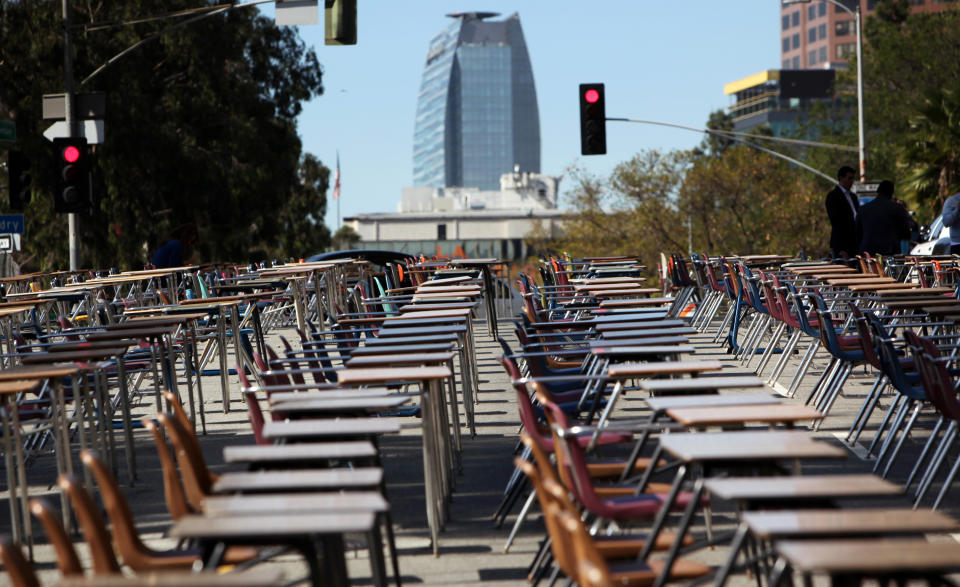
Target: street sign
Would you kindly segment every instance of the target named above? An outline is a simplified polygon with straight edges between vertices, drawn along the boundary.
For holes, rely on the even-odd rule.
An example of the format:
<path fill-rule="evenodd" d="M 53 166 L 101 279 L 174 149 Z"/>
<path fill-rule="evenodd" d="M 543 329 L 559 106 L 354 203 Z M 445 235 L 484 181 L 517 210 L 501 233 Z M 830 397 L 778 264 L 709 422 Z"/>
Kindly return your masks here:
<path fill-rule="evenodd" d="M 74 94 L 74 118 L 80 120 L 104 119 L 105 115 L 106 100 L 103 92 Z M 42 106 L 43 120 L 65 120 L 65 94 L 47 94 L 42 96 Z"/>
<path fill-rule="evenodd" d="M 21 234 L 0 234 L 0 253 L 4 252 L 21 251 Z"/>
<path fill-rule="evenodd" d="M 12 142 L 16 141 L 16 126 L 14 121 L 10 120 L 0 120 L 0 141 L 7 141 Z"/>
<path fill-rule="evenodd" d="M 81 128 L 80 136 L 86 138 L 88 144 L 101 144 L 104 139 L 104 120 L 84 120 L 79 123 Z M 44 131 L 43 136 L 51 141 L 57 138 L 66 138 L 70 136 L 67 125 L 65 121 L 57 121 L 46 130 Z"/>
<path fill-rule="evenodd" d="M 279 0 L 275 6 L 275 23 L 277 26 L 300 25 L 316 25 L 319 21 L 319 11 L 318 0 Z"/>
<path fill-rule="evenodd" d="M 24 231 L 24 214 L 9 214 L 7 215 L 0 215 L 0 233 L 15 233 L 22 234 Z"/>

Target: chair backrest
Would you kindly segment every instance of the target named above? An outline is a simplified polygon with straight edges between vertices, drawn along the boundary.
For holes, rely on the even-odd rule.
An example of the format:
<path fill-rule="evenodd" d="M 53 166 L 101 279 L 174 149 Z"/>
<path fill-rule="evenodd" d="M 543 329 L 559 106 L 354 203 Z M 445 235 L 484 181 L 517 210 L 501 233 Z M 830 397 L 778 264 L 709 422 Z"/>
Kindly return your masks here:
<path fill-rule="evenodd" d="M 248 419 L 251 425 L 255 440 L 258 445 L 267 445 L 271 443 L 263 437 L 262 432 L 264 424 L 264 416 L 255 392 L 251 390 L 242 391 L 244 400 L 247 406 Z"/>
<path fill-rule="evenodd" d="M 281 358 L 277 352 L 270 345 L 264 344 L 264 348 L 267 355 L 268 365 L 274 361 L 280 360 Z M 304 384 L 305 380 L 302 374 L 298 373 L 291 373 L 289 376 L 295 384 Z M 294 361 L 290 361 L 290 369 L 296 369 L 300 366 Z"/>
<path fill-rule="evenodd" d="M 541 423 L 531 400 L 529 391 L 524 383 L 513 383 L 517 398 L 517 408 L 524 431 L 535 439 L 545 451 L 552 452 L 554 447 L 552 438 L 547 434 L 545 426 Z M 503 356 L 499 360 L 504 366 L 512 380 L 520 379 L 519 371 L 513 359 Z"/>
<path fill-rule="evenodd" d="M 188 416 L 178 395 L 169 390 L 164 390 L 163 395 L 173 413 L 185 428 L 189 430 L 193 430 L 193 425 Z"/>
<path fill-rule="evenodd" d="M 876 352 L 875 343 L 872 333 L 866 318 L 858 306 L 852 302 L 848 302 L 848 306 L 852 314 L 857 331 L 860 336 L 862 349 L 865 359 L 873 366 L 878 369 L 882 369 L 879 357 Z"/>
<path fill-rule="evenodd" d="M 40 587 L 40 584 L 34 572 L 32 567 L 24 555 L 20 547 L 16 544 L 7 535 L 0 538 L 0 560 L 3 564 L 4 569 L 10 578 L 13 587 Z"/>
<path fill-rule="evenodd" d="M 271 368 L 264 359 L 257 351 L 252 351 L 252 357 L 256 367 L 260 373 L 260 377 L 264 385 L 272 386 L 285 385 L 291 384 L 290 377 L 280 372 L 267 375 L 266 372 L 271 371 Z"/>
<path fill-rule="evenodd" d="M 162 432 L 156 421 L 150 418 L 143 418 L 141 421 L 145 427 L 152 435 L 161 465 L 165 500 L 168 510 L 174 521 L 178 520 L 184 516 L 196 512 L 187 503 L 183 491 L 183 486 L 174 461 Z"/>
<path fill-rule="evenodd" d="M 609 509 L 602 498 L 596 494 L 592 481 L 588 472 L 585 456 L 582 449 L 573 436 L 560 437 L 556 429 L 569 429 L 569 423 L 562 409 L 547 398 L 545 394 L 538 390 L 536 396 L 544 411 L 546 417 L 551 426 L 554 446 L 554 453 L 557 459 L 557 470 L 564 486 L 572 493 L 582 506 L 599 516 L 604 516 Z"/>
<path fill-rule="evenodd" d="M 40 522 L 43 527 L 49 542 L 54 548 L 57 559 L 57 565 L 62 577 L 79 577 L 83 575 L 83 569 L 73 543 L 63 526 L 59 514 L 48 501 L 43 498 L 31 498 L 29 505 L 30 511 Z"/>
<path fill-rule="evenodd" d="M 58 484 L 63 491 L 67 493 L 88 546 L 93 563 L 93 570 L 95 575 L 116 574 L 122 571 L 113 549 L 109 533 L 104 520 L 98 508 L 92 498 L 72 475 L 61 475 L 58 480 Z"/>
<path fill-rule="evenodd" d="M 211 492 L 213 484 L 202 455 L 195 443 L 195 438 L 191 440 L 188 432 L 177 419 L 169 414 L 158 414 L 157 419 L 163 427 L 173 446 L 181 474 L 183 485 L 188 502 L 195 510 L 200 511 L 202 502 Z"/>
<path fill-rule="evenodd" d="M 110 521 L 114 547 L 116 552 L 125 565 L 136 571 L 151 568 L 148 559 L 154 554 L 141 540 L 127 502 L 116 480 L 106 465 L 98 459 L 93 451 L 85 450 L 80 453 L 81 462 L 93 473 L 100 491 L 101 499 Z"/>
<path fill-rule="evenodd" d="M 66 331 L 75 328 L 74 324 L 65 316 L 61 315 L 57 317 L 58 323 L 62 331 Z M 68 341 L 80 341 L 81 337 L 76 334 L 64 334 L 64 339 Z"/>
<path fill-rule="evenodd" d="M 571 542 L 575 561 L 575 567 L 571 576 L 576 578 L 576 583 L 582 587 L 607 587 L 615 584 L 610 572 L 610 567 L 579 517 L 565 511 L 559 511 L 558 516 L 558 524 L 563 531 L 567 540 Z"/>
<path fill-rule="evenodd" d="M 923 388 L 916 386 L 915 381 L 911 381 L 908 377 L 901 362 L 899 352 L 894 346 L 893 339 L 887 334 L 884 324 L 871 312 L 862 312 L 871 330 L 873 344 L 880 362 L 881 369 L 898 392 L 912 399 L 924 399 L 926 395 Z"/>
<path fill-rule="evenodd" d="M 952 378 L 945 363 L 941 360 L 942 355 L 932 340 L 921 337 L 910 330 L 906 331 L 908 341 L 912 348 L 919 372 L 925 389 L 930 400 L 941 413 L 948 418 L 960 421 L 960 401 L 957 397 Z"/>

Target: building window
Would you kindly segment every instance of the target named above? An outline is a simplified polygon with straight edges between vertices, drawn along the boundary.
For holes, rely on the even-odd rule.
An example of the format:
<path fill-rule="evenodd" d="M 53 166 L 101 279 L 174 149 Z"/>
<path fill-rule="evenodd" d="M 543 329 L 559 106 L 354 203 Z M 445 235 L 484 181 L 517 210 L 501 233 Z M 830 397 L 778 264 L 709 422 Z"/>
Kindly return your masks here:
<path fill-rule="evenodd" d="M 790 19 L 789 15 L 784 15 L 782 18 L 782 30 L 788 30 L 790 27 Z"/>
<path fill-rule="evenodd" d="M 808 7 L 807 12 L 807 16 L 808 20 L 812 20 L 816 18 L 816 6 L 812 4 Z"/>
<path fill-rule="evenodd" d="M 835 50 L 835 55 L 836 59 L 841 60 L 847 60 L 851 55 L 855 54 L 856 47 L 855 43 L 841 43 L 836 45 Z"/>
<path fill-rule="evenodd" d="M 795 69 L 800 69 L 801 65 L 800 64 L 800 56 L 796 56 L 792 58 L 792 68 Z"/>
<path fill-rule="evenodd" d="M 811 27 L 808 31 L 808 43 L 811 43 L 816 42 L 817 38 L 817 32 L 816 27 Z"/>
<path fill-rule="evenodd" d="M 818 27 L 818 38 L 822 40 L 826 39 L 827 37 L 827 29 L 826 24 L 820 24 Z"/>
<path fill-rule="evenodd" d="M 810 50 L 808 53 L 808 66 L 812 66 L 816 64 L 817 62 L 817 51 L 815 50 Z"/>
<path fill-rule="evenodd" d="M 794 12 L 791 15 L 791 26 L 799 26 L 800 22 L 800 14 L 799 10 Z"/>
<path fill-rule="evenodd" d="M 846 36 L 851 34 L 852 25 L 852 21 L 847 20 L 845 21 L 839 21 L 835 23 L 835 36 Z"/>
<path fill-rule="evenodd" d="M 822 46 L 819 50 L 819 54 L 818 58 L 819 62 L 823 63 L 827 62 L 828 57 L 827 56 L 827 48 L 826 46 Z"/>
<path fill-rule="evenodd" d="M 437 224 L 437 240 L 447 240 L 447 224 Z"/>
<path fill-rule="evenodd" d="M 786 53 L 790 50 L 791 46 L 789 37 L 786 37 L 782 39 L 782 52 Z"/>
<path fill-rule="evenodd" d="M 792 36 L 792 48 L 795 49 L 799 49 L 800 45 L 800 35 L 801 34 L 797 33 Z"/>
<path fill-rule="evenodd" d="M 782 69 L 790 69 L 791 60 L 790 59 L 786 59 L 782 61 Z"/>
<path fill-rule="evenodd" d="M 838 1 L 851 11 L 855 11 L 859 3 L 859 0 L 840 0 Z M 834 6 L 835 13 L 840 14 L 849 14 L 840 6 Z"/>
<path fill-rule="evenodd" d="M 826 11 L 827 5 L 826 1 L 821 0 L 821 1 L 818 6 L 818 16 L 822 17 L 826 15 Z"/>

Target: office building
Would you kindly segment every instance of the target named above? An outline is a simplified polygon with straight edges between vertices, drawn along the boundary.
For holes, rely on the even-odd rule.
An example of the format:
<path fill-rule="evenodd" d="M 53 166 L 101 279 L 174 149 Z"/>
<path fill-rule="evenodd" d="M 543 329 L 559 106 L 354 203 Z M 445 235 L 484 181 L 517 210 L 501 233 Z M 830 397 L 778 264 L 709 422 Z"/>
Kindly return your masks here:
<path fill-rule="evenodd" d="M 833 69 L 846 67 L 849 58 L 856 55 L 856 32 L 853 15 L 835 5 L 822 0 L 806 3 L 799 2 L 781 6 L 781 69 Z M 935 12 L 958 8 L 957 0 L 910 0 L 911 12 Z M 853 11 L 859 1 L 863 20 L 873 13 L 877 4 L 876 0 L 839 0 Z"/>
<path fill-rule="evenodd" d="M 823 103 L 831 106 L 836 104 L 833 89 L 835 71 L 829 70 L 767 70 L 727 84 L 724 88 L 724 93 L 733 98 L 727 112 L 732 116 L 735 132 L 751 132 L 759 126 L 768 126 L 775 137 L 795 137 L 800 125 L 813 105 L 817 103 Z"/>
<path fill-rule="evenodd" d="M 518 14 L 502 20 L 491 20 L 497 13 L 467 12 L 447 15 L 454 21 L 429 43 L 418 100 L 414 134 L 413 183 L 415 187 L 443 188 L 456 186 L 492 190 L 499 189 L 501 175 L 518 168 L 521 172 L 540 173 L 540 137 L 538 107 L 532 71 Z"/>

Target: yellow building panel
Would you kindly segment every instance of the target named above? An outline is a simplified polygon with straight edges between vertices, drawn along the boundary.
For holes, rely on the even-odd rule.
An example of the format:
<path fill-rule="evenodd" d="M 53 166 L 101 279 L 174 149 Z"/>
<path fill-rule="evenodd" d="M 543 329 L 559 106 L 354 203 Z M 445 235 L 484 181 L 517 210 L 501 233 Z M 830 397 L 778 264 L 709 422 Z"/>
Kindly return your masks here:
<path fill-rule="evenodd" d="M 725 95 L 731 95 L 746 89 L 763 84 L 770 81 L 779 81 L 779 70 L 767 70 L 724 85 L 724 91 Z"/>

